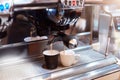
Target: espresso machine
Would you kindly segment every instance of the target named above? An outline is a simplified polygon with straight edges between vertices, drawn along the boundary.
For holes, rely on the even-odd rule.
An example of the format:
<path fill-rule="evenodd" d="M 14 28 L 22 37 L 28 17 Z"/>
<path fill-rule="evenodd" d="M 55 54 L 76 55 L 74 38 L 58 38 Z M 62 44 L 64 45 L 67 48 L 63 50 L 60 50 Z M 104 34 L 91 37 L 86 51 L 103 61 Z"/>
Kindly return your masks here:
<path fill-rule="evenodd" d="M 25 47 L 19 50 L 20 53 L 20 55 L 22 50 L 24 55 L 24 51 L 29 54 L 36 55 L 35 53 L 42 53 L 43 50 L 48 49 L 48 47 L 51 43 L 60 42 L 59 45 L 64 44 L 60 47 L 59 47 L 56 49 L 60 48 L 60 50 L 62 50 L 64 45 L 65 45 L 67 50 L 69 48 L 73 48 L 77 47 L 78 43 L 78 40 L 76 36 L 71 33 L 73 32 L 71 29 L 70 33 L 66 33 L 66 31 L 67 29 L 68 31 L 72 24 L 74 30 L 75 26 L 76 22 L 77 22 L 81 15 L 81 13 L 84 7 L 84 0 L 42 0 L 29 0 L 25 1 L 21 0 L 18 2 L 17 0 L 11 1 L 13 0 L 8 0 L 4 1 L 1 1 L 0 8 L 1 31 L 0 34 L 1 44 L 9 44 L 6 46 L 12 46 L 17 47 L 15 46 L 26 45 L 21 47 Z M 14 47 L 12 51 L 15 51 Z M 23 49 L 26 48 L 27 48 L 27 50 Z M 4 15 L 5 17 L 2 16 Z"/>
<path fill-rule="evenodd" d="M 84 0 L 49 0 L 51 1 L 45 0 L 35 0 L 27 1 L 25 2 L 21 0 L 19 4 L 16 0 L 12 3 L 14 4 L 13 9 L 13 13 L 11 17 L 11 18 L 13 21 L 10 27 L 8 37 L 7 43 L 9 44 L 14 43 L 20 42 L 24 42 L 26 37 L 32 37 L 32 39 L 39 36 L 39 39 L 43 38 L 43 40 L 45 39 L 49 39 L 48 44 L 50 44 L 57 41 L 63 41 L 64 45 L 65 45 L 70 48 L 73 48 L 77 46 L 77 40 L 75 36 L 70 33 L 68 34 L 65 33 L 65 31 L 69 29 L 71 24 L 75 25 L 78 19 L 79 19 L 84 6 Z M 49 37 L 52 36 L 52 39 Z M 20 31 L 15 31 L 18 30 Z"/>
<path fill-rule="evenodd" d="M 75 28 L 75 23 L 79 20 L 84 7 L 84 0 L 18 0 L 8 0 L 6 1 L 10 1 L 10 3 L 3 2 L 6 0 L 1 0 L 3 1 L 0 4 L 0 13 L 1 22 L 0 27 L 2 30 L 0 33 L 4 33 L 5 32 L 4 36 L 0 37 L 1 40 L 5 41 L 6 45 L 1 45 L 0 48 L 0 79 L 3 80 L 59 80 L 65 79 L 68 80 L 98 80 L 94 78 L 96 78 L 100 77 L 114 71 L 114 72 L 120 70 L 120 66 L 116 64 L 118 62 L 115 57 L 106 58 L 105 56 L 94 50 L 90 46 L 80 49 L 81 48 L 76 48 L 78 43 L 77 40 L 76 36 L 72 34 L 73 31 L 69 31 L 70 33 L 66 33 L 66 30 L 69 30 L 72 24 L 72 30 Z M 48 47 L 51 43 L 55 43 L 60 42 L 58 41 L 62 41 L 64 45 L 68 48 L 75 48 L 74 50 L 76 53 L 78 61 L 78 63 L 74 64 L 69 67 L 64 67 L 60 65 L 59 66 L 58 68 L 53 70 L 49 70 L 45 68 L 44 63 L 43 56 L 41 56 L 42 50 L 45 50 L 47 45 Z M 102 27 L 104 25 L 101 25 L 101 28 L 104 32 L 106 32 Z M 101 21 L 105 22 L 102 17 Z M 58 43 L 60 47 L 61 44 L 62 43 Z M 37 49 L 39 53 L 35 52 Z M 6 17 L 2 18 L 4 14 L 5 16 Z M 110 21 L 109 19 L 108 22 Z"/>

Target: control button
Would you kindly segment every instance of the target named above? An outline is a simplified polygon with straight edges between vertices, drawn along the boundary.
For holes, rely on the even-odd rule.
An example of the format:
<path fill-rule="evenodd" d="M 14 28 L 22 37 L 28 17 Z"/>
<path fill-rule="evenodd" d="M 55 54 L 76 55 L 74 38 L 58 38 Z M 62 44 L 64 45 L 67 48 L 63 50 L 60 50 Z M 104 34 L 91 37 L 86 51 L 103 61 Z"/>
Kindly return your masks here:
<path fill-rule="evenodd" d="M 70 0 L 69 2 L 69 6 L 71 6 L 72 5 Z"/>
<path fill-rule="evenodd" d="M 0 6 L 0 11 L 4 11 L 4 7 L 1 3 Z"/>
<path fill-rule="evenodd" d="M 77 5 L 76 4 L 76 0 L 73 0 L 72 3 L 73 6 Z"/>
<path fill-rule="evenodd" d="M 79 1 L 77 0 L 76 4 L 77 2 L 77 6 L 79 6 Z"/>
<path fill-rule="evenodd" d="M 65 0 L 65 5 L 67 5 L 67 0 Z"/>
<path fill-rule="evenodd" d="M 10 5 L 9 7 L 9 3 L 5 3 L 5 8 L 8 9 L 9 9 Z"/>
<path fill-rule="evenodd" d="M 84 4 L 83 3 L 83 0 L 80 0 L 80 5 Z"/>

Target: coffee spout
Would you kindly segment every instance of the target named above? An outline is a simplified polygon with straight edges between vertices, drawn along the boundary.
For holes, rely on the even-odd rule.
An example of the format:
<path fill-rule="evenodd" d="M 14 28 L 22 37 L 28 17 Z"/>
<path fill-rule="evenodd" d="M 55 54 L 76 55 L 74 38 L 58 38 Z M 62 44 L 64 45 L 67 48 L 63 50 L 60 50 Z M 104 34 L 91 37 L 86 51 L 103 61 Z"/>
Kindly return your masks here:
<path fill-rule="evenodd" d="M 71 49 L 75 48 L 76 46 L 77 48 L 78 43 L 76 39 L 71 39 L 69 42 L 69 46 L 67 46 Z"/>
<path fill-rule="evenodd" d="M 53 39 L 48 42 L 48 46 L 49 45 L 52 43 L 59 41 L 63 41 L 63 44 L 67 47 L 71 49 L 77 47 L 78 43 L 78 41 L 76 37 L 72 35 L 68 35 L 63 32 L 60 32 L 56 34 Z"/>
<path fill-rule="evenodd" d="M 68 48 L 72 49 L 76 47 L 77 47 L 78 43 L 78 41 L 75 36 L 69 35 L 67 35 L 63 37 L 63 40 L 64 46 L 65 44 Z"/>

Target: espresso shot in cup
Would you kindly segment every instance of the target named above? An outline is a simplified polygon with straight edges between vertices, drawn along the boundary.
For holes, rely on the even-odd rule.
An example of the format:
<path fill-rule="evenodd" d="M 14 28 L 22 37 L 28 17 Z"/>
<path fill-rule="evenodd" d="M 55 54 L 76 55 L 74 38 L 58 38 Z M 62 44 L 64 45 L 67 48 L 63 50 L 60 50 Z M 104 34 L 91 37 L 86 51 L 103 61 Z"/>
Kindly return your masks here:
<path fill-rule="evenodd" d="M 54 69 L 58 67 L 58 61 L 59 51 L 55 50 L 47 50 L 43 51 L 44 58 L 46 67 L 48 69 Z"/>

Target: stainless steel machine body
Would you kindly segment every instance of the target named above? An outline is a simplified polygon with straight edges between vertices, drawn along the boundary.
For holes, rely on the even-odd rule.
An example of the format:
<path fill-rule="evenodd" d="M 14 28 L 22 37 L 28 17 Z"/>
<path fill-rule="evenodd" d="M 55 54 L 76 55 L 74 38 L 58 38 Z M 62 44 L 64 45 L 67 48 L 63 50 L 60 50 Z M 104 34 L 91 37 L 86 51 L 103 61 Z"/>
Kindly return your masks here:
<path fill-rule="evenodd" d="M 0 79 L 3 80 L 62 80 L 66 79 L 71 80 L 88 80 L 97 78 L 120 70 L 120 68 L 118 64 L 118 60 L 114 55 L 110 55 L 106 57 L 102 54 L 99 52 L 92 49 L 91 45 L 83 47 L 78 47 L 71 50 L 74 50 L 77 56 L 78 61 L 77 63 L 73 65 L 68 67 L 63 67 L 60 63 L 57 69 L 51 70 L 47 69 L 44 65 L 44 61 L 43 56 L 40 55 L 41 51 L 37 54 L 36 55 L 37 52 L 31 50 L 32 54 L 28 49 L 31 47 L 36 47 L 35 45 L 36 41 L 30 42 L 22 42 L 18 43 L 16 42 L 23 41 L 25 37 L 30 36 L 31 28 L 32 30 L 32 37 L 36 36 L 37 35 L 42 36 L 51 35 L 58 36 L 57 32 L 61 33 L 59 32 L 65 33 L 63 32 L 69 28 L 69 26 L 67 25 L 76 23 L 76 22 L 80 16 L 80 13 L 84 7 L 84 0 L 61 0 L 61 1 L 63 5 L 59 4 L 59 0 L 25 0 L 27 1 L 20 0 L 19 4 L 17 0 L 14 0 L 13 4 L 14 4 L 13 8 L 13 12 L 12 16 L 8 15 L 13 19 L 13 23 L 10 30 L 10 31 L 14 33 L 8 33 L 8 45 L 2 45 L 0 48 Z M 47 47 L 42 45 L 48 45 L 45 43 L 49 42 L 46 39 L 38 41 L 40 46 L 36 46 L 43 50 Z M 25 32 L 19 32 L 18 30 L 23 31 L 21 30 L 25 29 Z M 15 44 L 10 44 L 10 43 L 14 43 Z M 59 46 L 61 45 L 56 45 Z"/>
<path fill-rule="evenodd" d="M 100 51 L 103 53 L 105 53 L 109 51 L 113 53 L 119 57 L 119 51 L 120 45 L 119 47 L 120 41 L 119 33 L 120 35 L 119 26 L 119 15 L 120 17 L 119 12 L 120 14 L 119 9 L 119 5 L 115 6 L 116 5 L 113 5 L 109 6 L 105 6 L 104 9 L 105 7 L 104 11 L 106 12 L 100 14 L 99 25 L 99 37 L 100 47 Z M 110 9 L 113 8 L 112 10 Z M 104 21 L 105 19 L 105 23 Z"/>

